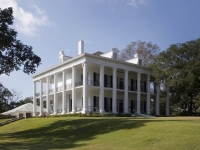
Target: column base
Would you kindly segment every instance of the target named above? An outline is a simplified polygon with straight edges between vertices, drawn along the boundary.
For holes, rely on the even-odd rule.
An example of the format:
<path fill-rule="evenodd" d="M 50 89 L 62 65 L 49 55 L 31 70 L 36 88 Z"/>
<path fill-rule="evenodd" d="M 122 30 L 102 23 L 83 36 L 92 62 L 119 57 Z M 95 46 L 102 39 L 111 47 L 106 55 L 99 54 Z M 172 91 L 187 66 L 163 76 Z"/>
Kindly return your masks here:
<path fill-rule="evenodd" d="M 34 117 L 38 116 L 34 113 L 34 114 L 31 115 Z"/>
<path fill-rule="evenodd" d="M 54 112 L 53 115 L 57 115 L 57 112 Z"/>
<path fill-rule="evenodd" d="M 72 114 L 77 112 L 74 110 L 71 111 Z"/>
<path fill-rule="evenodd" d="M 84 114 L 89 114 L 89 110 L 82 110 L 81 113 Z"/>
<path fill-rule="evenodd" d="M 103 110 L 98 111 L 102 114 L 103 114 L 107 113 Z"/>
<path fill-rule="evenodd" d="M 116 111 L 111 112 L 114 114 L 115 114 L 119 113 Z"/>
<path fill-rule="evenodd" d="M 64 112 L 60 113 L 63 115 L 66 114 L 65 110 Z"/>

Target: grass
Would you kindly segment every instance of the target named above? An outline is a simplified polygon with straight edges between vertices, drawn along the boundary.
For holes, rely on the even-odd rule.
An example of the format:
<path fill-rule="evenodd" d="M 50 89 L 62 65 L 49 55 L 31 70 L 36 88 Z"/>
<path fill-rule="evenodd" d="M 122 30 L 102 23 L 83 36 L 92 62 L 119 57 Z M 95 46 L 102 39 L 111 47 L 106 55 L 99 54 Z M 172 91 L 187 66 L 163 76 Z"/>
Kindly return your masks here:
<path fill-rule="evenodd" d="M 169 150 L 173 149 L 190 150 L 200 149 L 200 144 L 199 140 L 200 134 L 200 118 L 196 117 L 161 117 L 149 119 L 142 118 L 104 117 L 89 117 L 91 118 L 83 117 L 59 117 L 55 118 L 37 118 L 25 119 L 0 127 L 0 149 L 10 150 L 17 149 L 66 149 L 79 149 L 84 150 L 93 149 L 97 150 L 101 149 L 116 150 L 144 149 L 161 150 Z"/>
<path fill-rule="evenodd" d="M 0 123 L 3 122 L 8 121 L 6 120 L 11 120 L 9 119 L 0 119 Z"/>

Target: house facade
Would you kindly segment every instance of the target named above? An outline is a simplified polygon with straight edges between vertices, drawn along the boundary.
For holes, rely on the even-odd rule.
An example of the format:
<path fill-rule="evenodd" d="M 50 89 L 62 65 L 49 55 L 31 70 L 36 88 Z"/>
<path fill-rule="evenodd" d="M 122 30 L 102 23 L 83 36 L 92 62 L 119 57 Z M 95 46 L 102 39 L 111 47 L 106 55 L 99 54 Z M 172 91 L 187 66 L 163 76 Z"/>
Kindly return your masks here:
<path fill-rule="evenodd" d="M 112 48 L 108 53 L 97 52 L 93 54 L 84 53 L 84 41 L 78 41 L 78 56 L 74 57 L 65 56 L 63 50 L 59 54 L 59 64 L 53 67 L 39 73 L 33 75 L 33 116 L 39 115 L 43 115 L 44 113 L 53 114 L 81 113 L 85 114 L 97 112 L 102 113 L 127 113 L 150 114 L 150 105 L 151 101 L 154 101 L 156 115 L 159 115 L 159 92 L 160 88 L 154 84 L 153 91 L 150 87 L 150 81 L 151 69 L 143 66 L 143 57 L 139 55 L 135 55 L 135 57 L 125 62 L 118 60 L 118 54 L 119 50 L 116 48 Z M 40 102 L 40 113 L 36 114 L 36 101 L 38 98 Z M 167 98 L 166 103 L 166 115 L 169 115 L 169 101 Z M 46 101 L 46 108 L 47 112 L 43 112 L 43 101 Z"/>

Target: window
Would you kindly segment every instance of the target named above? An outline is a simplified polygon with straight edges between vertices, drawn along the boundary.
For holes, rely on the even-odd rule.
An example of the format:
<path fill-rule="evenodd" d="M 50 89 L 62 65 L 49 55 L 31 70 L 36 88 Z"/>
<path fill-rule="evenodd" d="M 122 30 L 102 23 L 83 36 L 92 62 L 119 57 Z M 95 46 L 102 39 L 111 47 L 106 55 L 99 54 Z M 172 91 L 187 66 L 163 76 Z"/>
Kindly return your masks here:
<path fill-rule="evenodd" d="M 142 61 L 143 60 L 139 59 L 139 65 L 142 65 Z"/>
<path fill-rule="evenodd" d="M 117 60 L 117 53 L 113 53 L 113 59 Z"/>

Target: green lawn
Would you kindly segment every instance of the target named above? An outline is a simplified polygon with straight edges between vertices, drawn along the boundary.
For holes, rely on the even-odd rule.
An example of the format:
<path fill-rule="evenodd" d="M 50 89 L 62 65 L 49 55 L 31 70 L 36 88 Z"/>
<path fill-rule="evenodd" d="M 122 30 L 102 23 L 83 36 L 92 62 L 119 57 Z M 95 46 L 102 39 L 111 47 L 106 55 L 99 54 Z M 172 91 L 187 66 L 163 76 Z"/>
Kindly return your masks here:
<path fill-rule="evenodd" d="M 177 149 L 186 150 L 200 150 L 200 118 L 186 117 L 174 117 L 146 119 L 144 118 L 112 118 L 98 117 L 94 118 L 78 117 L 59 117 L 57 118 L 37 118 L 25 119 L 0 127 L 0 149 L 10 150 L 11 149 L 39 149 L 43 150 L 48 149 L 82 149 L 86 150 L 90 149 L 95 150 L 103 149 L 112 150 L 129 150 L 136 149 L 171 150 Z"/>
<path fill-rule="evenodd" d="M 0 119 L 0 123 L 6 121 L 11 119 Z"/>

